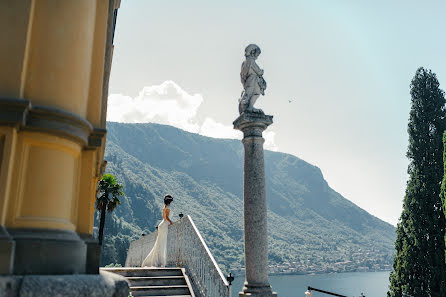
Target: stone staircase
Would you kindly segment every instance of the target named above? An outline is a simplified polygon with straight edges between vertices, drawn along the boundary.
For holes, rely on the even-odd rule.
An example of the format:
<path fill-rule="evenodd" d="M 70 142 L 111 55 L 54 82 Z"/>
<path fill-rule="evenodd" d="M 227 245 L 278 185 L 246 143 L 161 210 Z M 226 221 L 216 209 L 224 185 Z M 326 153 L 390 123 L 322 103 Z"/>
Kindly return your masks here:
<path fill-rule="evenodd" d="M 167 297 L 165 296 L 174 297 L 195 297 L 189 279 L 186 274 L 184 268 L 145 268 L 123 267 L 121 268 L 101 268 L 101 270 L 118 274 L 123 276 L 130 282 L 130 291 L 133 296 L 149 296 L 153 297 L 160 296 Z"/>

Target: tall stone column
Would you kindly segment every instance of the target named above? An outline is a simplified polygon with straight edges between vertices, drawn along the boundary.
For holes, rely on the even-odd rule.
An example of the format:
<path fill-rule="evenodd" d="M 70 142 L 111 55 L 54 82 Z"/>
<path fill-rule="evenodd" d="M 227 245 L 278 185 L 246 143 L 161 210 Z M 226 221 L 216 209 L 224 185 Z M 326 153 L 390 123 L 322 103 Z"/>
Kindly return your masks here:
<path fill-rule="evenodd" d="M 277 296 L 272 290 L 268 281 L 267 214 L 265 174 L 263 146 L 264 140 L 262 136 L 263 131 L 271 124 L 273 116 L 256 113 L 243 112 L 234 122 L 234 128 L 243 132 L 244 156 L 244 241 L 246 273 L 246 278 L 242 292 L 239 293 L 239 297 L 253 296 Z"/>
<path fill-rule="evenodd" d="M 0 0 L 0 34 L 5 42 L 0 42 L 0 150 L 0 296 L 49 296 L 58 295 L 67 297 L 84 296 L 128 296 L 128 283 L 122 278 L 99 270 L 99 246 L 93 235 L 93 222 L 96 185 L 104 170 L 105 128 L 107 90 L 111 60 L 113 32 L 120 0 L 68 0 L 55 3 L 51 0 L 28 1 Z"/>

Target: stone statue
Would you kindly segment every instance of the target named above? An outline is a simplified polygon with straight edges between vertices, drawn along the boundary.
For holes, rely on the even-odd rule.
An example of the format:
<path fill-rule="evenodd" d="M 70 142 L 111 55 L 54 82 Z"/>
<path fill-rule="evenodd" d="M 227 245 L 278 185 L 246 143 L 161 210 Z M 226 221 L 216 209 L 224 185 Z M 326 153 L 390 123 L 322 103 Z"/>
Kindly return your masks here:
<path fill-rule="evenodd" d="M 246 60 L 242 63 L 240 76 L 244 89 L 239 100 L 239 113 L 241 114 L 246 111 L 247 112 L 259 113 L 263 114 L 263 110 L 254 108 L 254 104 L 260 95 L 264 95 L 264 92 L 267 86 L 266 82 L 263 78 L 264 71 L 259 67 L 255 61 L 257 59 L 261 52 L 260 48 L 254 44 L 249 44 L 245 49 L 245 54 Z"/>

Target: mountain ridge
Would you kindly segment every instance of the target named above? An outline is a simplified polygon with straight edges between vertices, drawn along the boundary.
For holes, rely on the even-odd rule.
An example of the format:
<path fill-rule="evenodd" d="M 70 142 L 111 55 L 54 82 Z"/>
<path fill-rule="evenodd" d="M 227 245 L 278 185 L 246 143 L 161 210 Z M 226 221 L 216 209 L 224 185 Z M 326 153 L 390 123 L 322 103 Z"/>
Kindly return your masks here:
<path fill-rule="evenodd" d="M 153 231 L 158 220 L 162 204 L 161 197 L 166 193 L 171 193 L 175 198 L 172 208 L 174 217 L 180 212 L 191 215 L 214 255 L 224 270 L 240 270 L 243 266 L 242 197 L 243 183 L 243 146 L 239 140 L 211 138 L 184 131 L 170 126 L 155 124 L 127 124 L 108 122 L 106 157 L 108 161 L 107 171 L 114 174 L 125 186 L 126 197 L 106 223 L 112 226 L 106 232 L 103 262 L 123 262 L 126 245 L 141 234 Z M 269 234 L 269 259 L 272 264 L 295 262 L 296 272 L 310 272 L 308 262 L 314 263 L 316 271 L 337 270 L 333 263 L 349 261 L 357 262 L 356 268 L 366 264 L 370 269 L 391 264 L 395 231 L 393 226 L 368 213 L 329 187 L 320 169 L 290 154 L 265 150 L 265 157 Z M 354 255 L 366 251 L 373 255 L 361 262 L 356 261 Z M 343 267 L 345 272 L 355 268 Z"/>

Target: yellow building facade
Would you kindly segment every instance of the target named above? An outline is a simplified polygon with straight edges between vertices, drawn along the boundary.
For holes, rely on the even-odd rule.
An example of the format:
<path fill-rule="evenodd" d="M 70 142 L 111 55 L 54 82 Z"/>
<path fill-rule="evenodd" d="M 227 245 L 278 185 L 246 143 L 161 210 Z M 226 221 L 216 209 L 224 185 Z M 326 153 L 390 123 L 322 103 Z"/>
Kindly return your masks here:
<path fill-rule="evenodd" d="M 104 159 L 106 111 L 108 83 L 113 47 L 113 36 L 119 0 L 0 0 L 0 105 L 0 275 L 8 275 L 98 273 L 99 248 L 92 235 L 96 184 L 105 169 Z"/>

